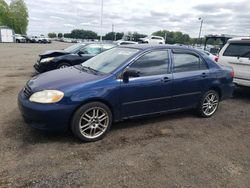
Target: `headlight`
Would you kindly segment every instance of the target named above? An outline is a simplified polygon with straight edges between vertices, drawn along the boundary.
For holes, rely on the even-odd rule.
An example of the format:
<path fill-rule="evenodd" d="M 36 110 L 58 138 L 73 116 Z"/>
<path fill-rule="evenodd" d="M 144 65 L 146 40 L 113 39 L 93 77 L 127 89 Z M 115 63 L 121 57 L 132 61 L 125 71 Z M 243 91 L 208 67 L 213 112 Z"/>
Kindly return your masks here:
<path fill-rule="evenodd" d="M 54 103 L 58 102 L 63 98 L 64 94 L 63 92 L 56 90 L 42 90 L 44 91 L 40 91 L 33 94 L 31 96 L 29 99 L 31 102 L 44 103 Z"/>
<path fill-rule="evenodd" d="M 51 61 L 55 58 L 53 57 L 48 57 L 50 58 L 45 58 L 40 61 L 40 63 L 46 63 Z"/>

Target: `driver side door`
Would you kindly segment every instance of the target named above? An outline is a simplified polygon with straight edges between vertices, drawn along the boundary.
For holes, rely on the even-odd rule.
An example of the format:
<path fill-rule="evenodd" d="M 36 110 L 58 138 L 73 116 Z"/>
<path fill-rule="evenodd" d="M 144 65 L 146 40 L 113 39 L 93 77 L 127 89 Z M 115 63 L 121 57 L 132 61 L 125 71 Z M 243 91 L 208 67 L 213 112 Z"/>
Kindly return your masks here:
<path fill-rule="evenodd" d="M 148 52 L 140 57 L 131 64 L 128 68 L 134 70 L 139 73 L 138 77 L 131 77 L 126 81 L 121 82 L 120 92 L 121 110 L 121 114 L 123 118 L 133 117 L 161 112 L 171 109 L 171 97 L 172 79 L 172 75 L 169 70 L 169 54 L 168 50 L 156 50 Z"/>

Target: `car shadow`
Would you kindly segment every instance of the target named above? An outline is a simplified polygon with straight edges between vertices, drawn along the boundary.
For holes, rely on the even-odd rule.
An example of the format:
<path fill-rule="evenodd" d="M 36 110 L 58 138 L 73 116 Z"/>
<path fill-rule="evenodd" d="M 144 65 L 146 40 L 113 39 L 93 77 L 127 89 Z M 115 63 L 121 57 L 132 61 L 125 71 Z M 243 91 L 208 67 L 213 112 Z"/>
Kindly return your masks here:
<path fill-rule="evenodd" d="M 3 132 L 4 136 L 9 138 L 15 140 L 23 145 L 32 145 L 48 143 L 66 143 L 69 145 L 80 144 L 84 143 L 74 137 L 72 131 L 45 131 L 37 130 L 28 126 L 24 121 L 19 113 L 16 108 L 11 114 L 16 114 L 15 119 L 9 120 L 5 122 L 9 124 Z M 125 129 L 127 130 L 143 126 L 156 126 L 153 124 L 160 124 L 163 122 L 168 122 L 176 119 L 180 119 L 190 117 L 197 117 L 194 112 L 189 110 L 190 111 L 185 111 L 172 113 L 168 113 L 151 116 L 148 116 L 134 119 L 130 119 L 115 123 L 111 126 L 110 132 L 122 131 Z M 108 139 L 107 137 L 103 140 Z M 114 138 L 109 138 L 112 140 Z M 119 133 L 122 134 L 124 133 Z"/>
<path fill-rule="evenodd" d="M 233 94 L 233 99 L 242 99 L 248 101 L 250 101 L 250 87 L 236 87 Z"/>
<path fill-rule="evenodd" d="M 179 120 L 182 119 L 189 117 L 198 117 L 195 112 L 195 110 L 184 110 L 186 111 L 173 112 L 169 113 L 165 113 L 153 115 L 145 116 L 137 118 L 124 120 L 125 121 L 118 122 L 113 125 L 111 131 L 116 131 L 122 129 L 128 129 L 136 127 L 151 125 L 154 126 L 155 123 L 159 124 L 163 122 L 168 122 L 177 119 Z"/>

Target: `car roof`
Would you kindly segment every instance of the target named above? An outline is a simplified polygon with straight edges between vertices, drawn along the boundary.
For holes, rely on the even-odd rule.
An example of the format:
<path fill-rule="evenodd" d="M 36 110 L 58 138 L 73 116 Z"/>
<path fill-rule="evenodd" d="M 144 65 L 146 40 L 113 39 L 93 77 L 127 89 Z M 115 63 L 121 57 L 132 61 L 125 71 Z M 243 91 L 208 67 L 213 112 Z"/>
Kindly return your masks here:
<path fill-rule="evenodd" d="M 249 43 L 250 41 L 250 37 L 236 37 L 231 39 L 230 40 L 229 38 L 228 43 L 234 42 L 238 42 L 242 43 L 247 42 Z"/>
<path fill-rule="evenodd" d="M 126 48 L 132 48 L 142 50 L 158 49 L 183 49 L 187 50 L 188 49 L 197 51 L 199 51 L 193 48 L 189 48 L 184 46 L 171 45 L 167 44 L 164 45 L 164 44 L 153 45 L 155 44 L 133 44 L 131 45 L 127 45 L 121 46 L 119 47 Z"/>
<path fill-rule="evenodd" d="M 82 44 L 83 45 L 96 44 L 105 44 L 116 45 L 116 44 L 108 42 L 96 42 L 92 41 L 94 42 L 89 41 L 87 42 L 83 42 L 77 43 L 81 45 Z"/>

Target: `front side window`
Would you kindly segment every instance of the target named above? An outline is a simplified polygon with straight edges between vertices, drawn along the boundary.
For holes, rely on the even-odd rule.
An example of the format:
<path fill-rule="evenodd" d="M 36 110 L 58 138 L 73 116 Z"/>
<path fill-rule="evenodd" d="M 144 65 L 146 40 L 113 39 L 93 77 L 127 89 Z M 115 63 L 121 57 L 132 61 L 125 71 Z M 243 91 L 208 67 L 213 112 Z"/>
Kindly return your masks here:
<path fill-rule="evenodd" d="M 69 53 L 74 53 L 78 51 L 78 50 L 84 46 L 86 45 L 81 43 L 80 44 L 76 44 L 69 47 L 63 50 Z M 35 38 L 37 38 L 36 36 Z"/>
<path fill-rule="evenodd" d="M 169 59 L 168 52 L 167 50 L 163 50 L 159 51 L 156 51 L 150 52 L 144 55 L 135 61 L 135 62 L 130 65 L 130 69 L 134 69 L 138 71 L 140 76 L 147 76 L 156 75 L 167 74 L 168 72 Z"/>
<path fill-rule="evenodd" d="M 173 53 L 174 68 L 174 72 L 178 73 L 179 72 L 195 71 L 198 70 L 207 69 L 207 66 L 205 64 L 200 58 L 195 55 L 187 53 Z"/>
<path fill-rule="evenodd" d="M 97 44 L 92 44 L 94 45 L 87 45 L 87 46 L 80 49 L 80 53 L 81 52 L 84 54 L 96 55 L 100 53 L 101 53 L 101 46 Z"/>
<path fill-rule="evenodd" d="M 248 55 L 250 52 L 250 43 L 230 43 L 229 46 L 228 46 L 223 54 L 223 56 L 240 57 L 249 57 Z"/>

